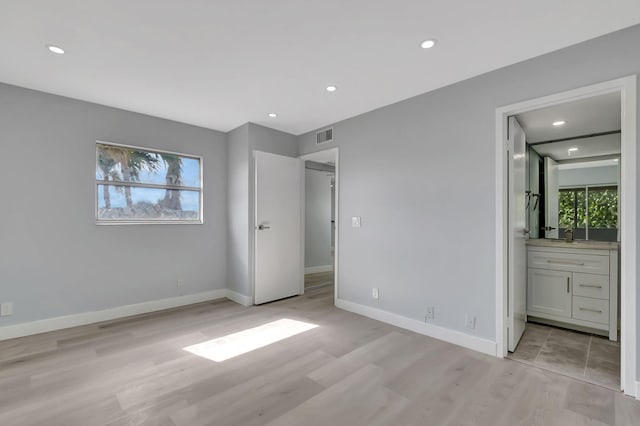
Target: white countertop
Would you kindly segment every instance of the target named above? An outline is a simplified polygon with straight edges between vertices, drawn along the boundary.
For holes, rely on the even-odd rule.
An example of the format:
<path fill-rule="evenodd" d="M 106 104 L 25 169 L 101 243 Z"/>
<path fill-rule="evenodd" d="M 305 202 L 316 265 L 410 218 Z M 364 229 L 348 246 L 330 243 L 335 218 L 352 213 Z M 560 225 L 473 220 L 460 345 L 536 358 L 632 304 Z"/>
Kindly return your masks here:
<path fill-rule="evenodd" d="M 530 239 L 526 241 L 528 246 L 565 248 L 578 249 L 582 248 L 587 249 L 612 250 L 617 250 L 619 247 L 619 243 L 617 242 L 575 240 L 567 243 L 564 239 Z"/>

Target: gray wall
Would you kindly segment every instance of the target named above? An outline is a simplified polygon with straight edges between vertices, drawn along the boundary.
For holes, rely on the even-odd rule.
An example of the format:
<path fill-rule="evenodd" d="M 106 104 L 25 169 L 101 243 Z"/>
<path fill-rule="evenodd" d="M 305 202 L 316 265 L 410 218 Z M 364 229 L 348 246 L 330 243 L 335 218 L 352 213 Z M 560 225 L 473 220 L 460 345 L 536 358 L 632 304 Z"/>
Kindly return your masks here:
<path fill-rule="evenodd" d="M 298 149 L 297 137 L 291 134 L 262 126 L 254 123 L 249 123 L 249 147 L 251 151 L 255 150 L 293 157 L 299 156 Z"/>
<path fill-rule="evenodd" d="M 1 326 L 178 296 L 177 279 L 184 279 L 183 295 L 226 287 L 226 137 L 223 133 L 7 85 L 0 84 L 0 145 L 2 149 L 0 180 L 3 184 L 0 214 L 0 301 L 14 301 L 14 315 L 0 318 Z M 204 164 L 204 225 L 136 225 L 96 226 L 95 219 L 95 144 L 97 140 L 168 150 L 202 156 Z"/>
<path fill-rule="evenodd" d="M 228 213 L 229 219 L 228 240 L 227 244 L 230 257 L 227 264 L 229 269 L 229 288 L 234 291 L 247 296 L 251 296 L 252 290 L 253 239 L 254 235 L 254 207 L 253 192 L 254 184 L 253 151 L 256 150 L 294 157 L 298 155 L 297 139 L 294 135 L 268 128 L 252 123 L 247 123 L 229 133 L 228 168 L 229 192 Z"/>
<path fill-rule="evenodd" d="M 331 176 L 325 171 L 320 171 L 305 169 L 305 267 L 333 266 L 333 257 L 331 253 Z"/>
<path fill-rule="evenodd" d="M 361 304 L 373 306 L 422 321 L 428 305 L 436 306 L 435 324 L 495 341 L 495 217 L 496 211 L 495 112 L 498 107 L 640 72 L 640 25 L 631 28 L 489 73 L 334 124 L 334 141 L 321 149 L 340 146 L 340 222 L 346 225 L 341 227 L 340 243 L 339 298 Z M 300 153 L 305 154 L 318 150 L 314 143 L 314 132 L 299 136 Z M 473 331 L 464 328 L 465 312 L 477 317 L 477 327 Z M 349 227 L 351 216 L 362 216 L 362 228 Z M 371 287 L 380 287 L 380 301 L 371 298 Z"/>

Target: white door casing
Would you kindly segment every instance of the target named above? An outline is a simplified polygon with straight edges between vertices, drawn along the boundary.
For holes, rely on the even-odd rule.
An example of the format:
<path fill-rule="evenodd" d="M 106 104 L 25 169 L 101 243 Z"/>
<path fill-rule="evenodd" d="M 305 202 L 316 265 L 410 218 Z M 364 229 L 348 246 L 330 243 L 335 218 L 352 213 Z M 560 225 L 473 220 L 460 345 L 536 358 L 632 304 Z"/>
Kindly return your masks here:
<path fill-rule="evenodd" d="M 510 117 L 509 122 L 508 154 L 509 184 L 509 195 L 508 199 L 509 207 L 509 255 L 510 259 L 509 266 L 508 329 L 508 351 L 514 351 L 524 332 L 526 320 L 526 295 L 527 263 L 526 241 L 528 234 L 526 227 L 527 218 L 526 205 L 526 135 L 514 116 Z"/>
<path fill-rule="evenodd" d="M 254 151 L 255 177 L 255 216 L 254 295 L 255 304 L 260 304 L 300 294 L 303 273 L 302 218 L 303 163 L 300 159 L 262 152 Z"/>

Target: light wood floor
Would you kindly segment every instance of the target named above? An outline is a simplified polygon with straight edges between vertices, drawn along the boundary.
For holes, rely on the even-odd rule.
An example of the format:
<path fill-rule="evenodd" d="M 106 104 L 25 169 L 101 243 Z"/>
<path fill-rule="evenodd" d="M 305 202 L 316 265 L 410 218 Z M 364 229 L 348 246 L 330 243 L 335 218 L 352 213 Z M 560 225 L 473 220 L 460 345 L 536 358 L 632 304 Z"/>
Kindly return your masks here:
<path fill-rule="evenodd" d="M 14 426 L 27 425 L 162 425 L 166 426 L 229 425 L 507 425 L 639 425 L 640 403 L 613 391 L 512 361 L 493 358 L 334 308 L 332 287 L 327 287 L 299 297 L 248 309 L 227 300 L 96 326 L 89 326 L 0 343 L 0 425 Z M 181 348 L 283 318 L 312 322 L 319 327 L 255 351 L 220 363 L 194 356 Z"/>
<path fill-rule="evenodd" d="M 328 272 L 324 272 L 314 273 L 305 274 L 304 281 L 305 279 L 305 290 L 313 289 L 321 287 L 330 286 L 334 286 L 334 274 L 333 270 Z"/>

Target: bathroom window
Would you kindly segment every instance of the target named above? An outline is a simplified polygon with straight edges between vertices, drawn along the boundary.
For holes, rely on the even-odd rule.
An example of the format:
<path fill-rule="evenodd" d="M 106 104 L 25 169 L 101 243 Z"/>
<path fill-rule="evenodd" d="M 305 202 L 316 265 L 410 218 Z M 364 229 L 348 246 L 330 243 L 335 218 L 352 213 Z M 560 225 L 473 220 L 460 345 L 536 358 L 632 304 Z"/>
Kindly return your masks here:
<path fill-rule="evenodd" d="M 618 192 L 616 186 L 586 186 L 588 187 L 569 188 L 559 189 L 559 227 L 561 236 L 567 228 L 574 229 L 574 239 L 613 241 L 617 241 L 618 217 Z"/>
<path fill-rule="evenodd" d="M 130 146 L 103 143 L 96 143 L 96 220 L 98 224 L 180 223 L 197 224 L 202 223 L 202 158 L 194 156 Z"/>

